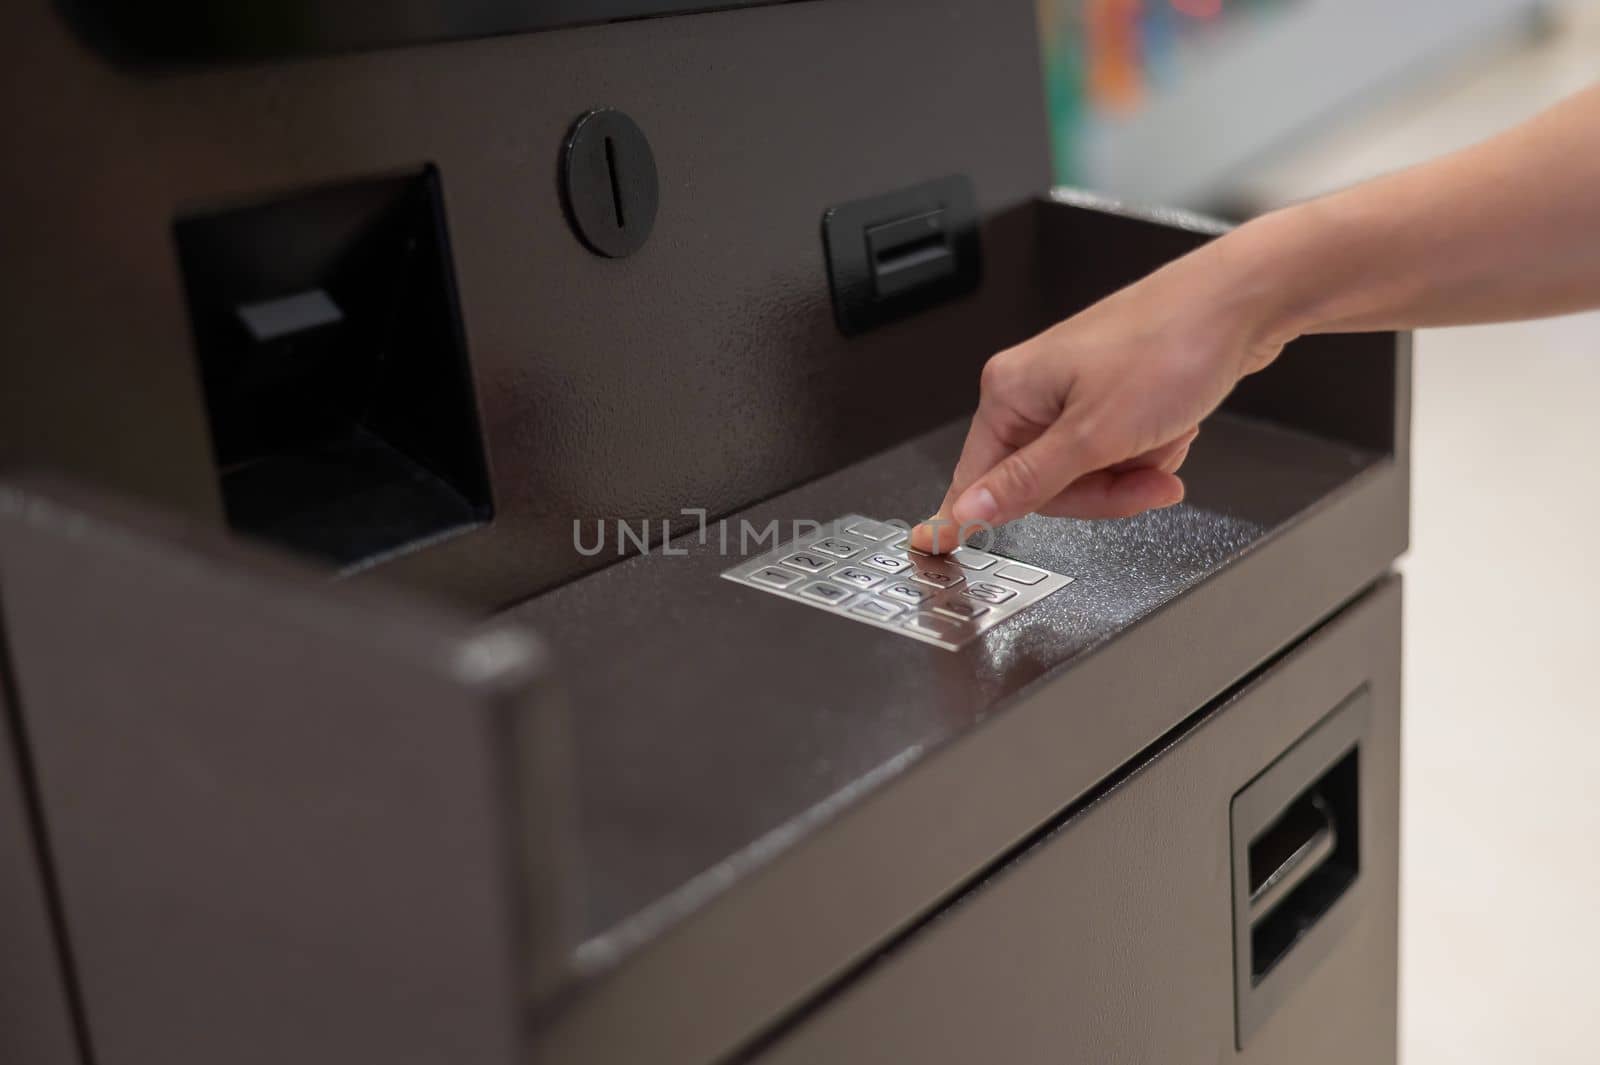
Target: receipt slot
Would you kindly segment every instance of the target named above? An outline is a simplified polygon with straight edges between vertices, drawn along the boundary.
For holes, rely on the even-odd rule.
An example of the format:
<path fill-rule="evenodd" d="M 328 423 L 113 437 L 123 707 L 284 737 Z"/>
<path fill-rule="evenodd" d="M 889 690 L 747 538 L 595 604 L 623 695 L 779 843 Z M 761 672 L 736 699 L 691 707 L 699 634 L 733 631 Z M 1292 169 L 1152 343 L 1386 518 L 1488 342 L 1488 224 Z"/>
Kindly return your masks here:
<path fill-rule="evenodd" d="M 1338 942 L 1348 926 L 1350 908 L 1344 901 L 1361 872 L 1361 743 L 1369 726 L 1372 696 L 1365 689 L 1352 695 L 1232 800 L 1230 811 L 1232 851 L 1238 1044 L 1241 1050 L 1271 1012 Z"/>

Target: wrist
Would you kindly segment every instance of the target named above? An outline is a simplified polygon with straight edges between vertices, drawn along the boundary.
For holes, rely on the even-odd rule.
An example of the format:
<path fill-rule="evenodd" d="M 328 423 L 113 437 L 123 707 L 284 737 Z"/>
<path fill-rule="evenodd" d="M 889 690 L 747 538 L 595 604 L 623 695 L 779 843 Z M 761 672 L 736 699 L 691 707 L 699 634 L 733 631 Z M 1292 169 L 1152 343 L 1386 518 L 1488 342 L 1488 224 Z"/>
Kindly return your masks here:
<path fill-rule="evenodd" d="M 1314 257 L 1316 220 L 1304 205 L 1274 211 L 1245 223 L 1216 243 L 1227 259 L 1221 268 L 1241 308 L 1241 317 L 1247 324 L 1247 342 L 1276 350 L 1305 334 L 1317 332 L 1323 323 L 1326 286 Z"/>

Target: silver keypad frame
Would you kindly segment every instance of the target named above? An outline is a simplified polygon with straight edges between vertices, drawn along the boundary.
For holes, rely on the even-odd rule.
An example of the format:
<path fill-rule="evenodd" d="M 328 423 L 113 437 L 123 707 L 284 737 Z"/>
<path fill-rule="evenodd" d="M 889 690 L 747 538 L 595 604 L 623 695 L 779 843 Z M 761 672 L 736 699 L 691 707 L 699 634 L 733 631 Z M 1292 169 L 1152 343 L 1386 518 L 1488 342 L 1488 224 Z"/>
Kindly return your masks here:
<path fill-rule="evenodd" d="M 927 556 L 908 551 L 902 529 L 886 536 L 889 525 L 852 513 L 829 523 L 816 533 L 788 542 L 724 571 L 723 578 L 809 607 L 953 651 L 1073 582 L 1074 578 L 973 548 L 962 548 L 960 559 Z M 870 588 L 859 588 L 846 579 L 839 586 L 853 593 L 830 603 L 802 594 L 803 589 L 819 581 L 837 580 L 837 573 L 848 570 L 868 573 L 882 579 Z M 885 555 L 906 561 L 909 565 L 896 574 L 862 564 L 873 555 Z M 891 588 L 907 584 L 931 595 L 917 606 L 885 593 Z M 798 554 L 830 561 L 823 570 L 792 568 L 784 561 Z M 967 594 L 974 584 L 996 586 L 1011 594 L 1002 601 Z M 781 588 L 761 578 L 774 570 L 793 572 L 798 579 Z M 916 572 L 946 574 L 951 581 L 947 588 L 912 579 Z M 960 606 L 942 611 L 942 605 L 966 602 L 984 609 L 968 618 Z M 884 611 L 866 604 L 888 603 L 897 609 L 892 616 L 877 616 Z M 1011 581 L 1001 575 L 1009 568 L 1033 582 Z M 843 558 L 845 543 L 856 549 Z"/>

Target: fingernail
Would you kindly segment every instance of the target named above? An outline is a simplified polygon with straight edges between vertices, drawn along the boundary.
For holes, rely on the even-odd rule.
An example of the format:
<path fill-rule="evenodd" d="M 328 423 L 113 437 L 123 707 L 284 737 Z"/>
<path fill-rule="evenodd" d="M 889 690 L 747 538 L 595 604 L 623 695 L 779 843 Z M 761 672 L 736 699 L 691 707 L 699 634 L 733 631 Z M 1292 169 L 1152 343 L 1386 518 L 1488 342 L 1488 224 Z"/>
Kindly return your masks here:
<path fill-rule="evenodd" d="M 961 496 L 952 509 L 952 517 L 958 525 L 992 524 L 998 514 L 998 505 L 993 495 L 986 487 L 979 486 L 971 489 Z"/>

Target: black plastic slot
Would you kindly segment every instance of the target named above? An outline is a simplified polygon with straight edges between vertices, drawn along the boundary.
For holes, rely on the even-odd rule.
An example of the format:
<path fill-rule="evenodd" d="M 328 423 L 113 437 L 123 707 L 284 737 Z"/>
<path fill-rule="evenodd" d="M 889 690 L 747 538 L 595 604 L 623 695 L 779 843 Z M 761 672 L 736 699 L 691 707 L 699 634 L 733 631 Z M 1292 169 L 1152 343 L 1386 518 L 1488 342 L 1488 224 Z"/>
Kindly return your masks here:
<path fill-rule="evenodd" d="M 1362 863 L 1361 790 L 1361 751 L 1372 714 L 1372 694 L 1364 687 L 1358 688 L 1231 798 L 1229 815 L 1234 929 L 1233 967 L 1236 1014 L 1236 1045 L 1241 1051 L 1271 1015 L 1301 987 L 1322 960 L 1337 949 L 1365 904 L 1359 884 Z"/>
<path fill-rule="evenodd" d="M 1248 859 L 1252 922 L 1250 930 L 1251 979 L 1258 984 L 1347 889 L 1359 874 L 1359 827 L 1357 815 L 1360 749 L 1352 749 L 1290 804 L 1282 815 L 1250 842 Z"/>
<path fill-rule="evenodd" d="M 879 298 L 890 297 L 951 274 L 956 268 L 955 257 L 943 224 L 943 210 L 937 210 L 867 229 L 867 239 L 871 254 L 874 286 Z"/>
<path fill-rule="evenodd" d="M 1338 837 L 1337 824 L 1330 807 L 1320 793 L 1314 791 L 1304 794 L 1248 848 L 1249 902 L 1252 918 L 1260 919 L 1336 851 Z"/>
<path fill-rule="evenodd" d="M 942 233 L 934 233 L 900 246 L 880 252 L 875 256 L 875 264 L 880 274 L 906 269 L 936 259 L 946 258 L 949 254 L 947 242 Z"/>
<path fill-rule="evenodd" d="M 233 529 L 340 564 L 357 563 L 489 518 L 491 505 L 437 175 L 431 167 L 413 173 L 311 189 L 252 206 L 189 216 L 174 225 L 223 499 Z"/>
<path fill-rule="evenodd" d="M 836 318 L 842 331 L 852 336 L 937 306 L 977 289 L 982 275 L 977 199 L 970 180 L 957 176 L 933 181 L 905 190 L 830 208 L 824 215 L 823 230 Z"/>

